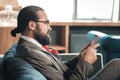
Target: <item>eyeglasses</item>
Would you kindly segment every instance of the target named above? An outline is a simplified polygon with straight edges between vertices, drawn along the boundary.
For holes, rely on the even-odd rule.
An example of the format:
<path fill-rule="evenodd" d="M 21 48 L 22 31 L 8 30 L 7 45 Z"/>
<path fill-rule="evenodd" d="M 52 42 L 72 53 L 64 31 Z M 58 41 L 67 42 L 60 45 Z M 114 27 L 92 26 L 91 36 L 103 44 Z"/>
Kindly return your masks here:
<path fill-rule="evenodd" d="M 49 20 L 45 20 L 47 21 L 34 21 L 36 22 L 40 22 L 44 24 L 49 24 Z"/>

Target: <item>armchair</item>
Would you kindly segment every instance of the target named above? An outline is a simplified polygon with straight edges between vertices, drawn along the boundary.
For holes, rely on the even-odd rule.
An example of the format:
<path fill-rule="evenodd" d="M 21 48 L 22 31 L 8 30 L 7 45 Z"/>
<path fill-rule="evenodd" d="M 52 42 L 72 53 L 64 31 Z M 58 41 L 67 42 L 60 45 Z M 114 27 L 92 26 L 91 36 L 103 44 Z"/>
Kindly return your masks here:
<path fill-rule="evenodd" d="M 2 56 L 1 60 L 3 60 L 3 61 L 2 65 L 1 70 L 4 70 L 1 72 L 3 76 L 4 73 L 4 77 L 2 76 L 0 80 L 5 80 L 3 79 L 8 80 L 47 80 L 41 73 L 36 70 L 34 69 L 36 68 L 34 68 L 28 63 L 22 59 L 16 58 L 15 59 L 14 55 L 16 51 L 14 47 L 16 47 L 16 44 L 13 44 L 13 45 L 4 56 L 3 58 Z"/>
<path fill-rule="evenodd" d="M 90 40 L 91 40 L 96 36 L 94 35 L 98 35 L 98 43 L 100 43 L 100 47 L 97 48 L 98 52 L 102 54 L 103 56 L 103 63 L 105 64 L 111 60 L 111 59 L 116 58 L 120 58 L 120 36 L 110 35 L 107 34 L 99 31 L 89 31 L 87 34 L 88 37 L 86 37 Z"/>

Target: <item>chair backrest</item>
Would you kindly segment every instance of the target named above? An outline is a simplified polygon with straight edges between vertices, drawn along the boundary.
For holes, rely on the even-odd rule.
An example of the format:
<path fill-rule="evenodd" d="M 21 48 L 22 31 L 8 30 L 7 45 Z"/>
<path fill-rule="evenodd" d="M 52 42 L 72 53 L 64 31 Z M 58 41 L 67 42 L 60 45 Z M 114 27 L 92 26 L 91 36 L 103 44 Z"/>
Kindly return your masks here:
<path fill-rule="evenodd" d="M 107 54 L 107 62 L 108 62 L 112 59 L 116 58 L 120 58 L 120 36 L 115 36 L 117 37 L 114 36 L 110 36 L 112 37 L 107 37 L 104 41 L 103 47 Z"/>
<path fill-rule="evenodd" d="M 4 56 L 3 61 L 3 63 L 5 75 L 7 79 L 8 80 L 47 80 L 44 76 L 33 67 L 28 63 L 24 60 L 20 58 L 15 57 L 16 49 L 16 45 L 18 44 L 13 44 L 11 48 L 8 50 Z"/>

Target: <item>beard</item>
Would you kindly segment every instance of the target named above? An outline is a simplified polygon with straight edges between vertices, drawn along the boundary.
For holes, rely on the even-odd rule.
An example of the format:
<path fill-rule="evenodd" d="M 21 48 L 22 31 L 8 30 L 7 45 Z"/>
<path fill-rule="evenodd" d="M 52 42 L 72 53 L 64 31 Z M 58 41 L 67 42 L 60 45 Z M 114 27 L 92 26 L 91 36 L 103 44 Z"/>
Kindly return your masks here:
<path fill-rule="evenodd" d="M 34 35 L 35 38 L 40 44 L 45 45 L 50 45 L 51 41 L 51 38 L 49 34 L 47 33 L 48 34 L 36 33 Z"/>

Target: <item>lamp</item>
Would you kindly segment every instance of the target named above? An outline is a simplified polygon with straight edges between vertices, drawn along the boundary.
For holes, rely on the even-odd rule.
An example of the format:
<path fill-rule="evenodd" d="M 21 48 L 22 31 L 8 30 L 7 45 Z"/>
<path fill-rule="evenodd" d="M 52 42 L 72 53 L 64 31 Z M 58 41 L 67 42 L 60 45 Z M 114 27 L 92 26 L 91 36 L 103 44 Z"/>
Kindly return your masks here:
<path fill-rule="evenodd" d="M 17 0 L 0 0 L 0 10 L 4 10 L 6 5 L 12 5 L 13 10 L 17 10 L 17 11 L 21 9 L 21 5 L 20 7 Z"/>
<path fill-rule="evenodd" d="M 0 25 L 7 26 L 16 26 L 17 21 L 16 20 L 18 12 L 21 8 L 18 4 L 17 0 L 0 0 Z"/>

